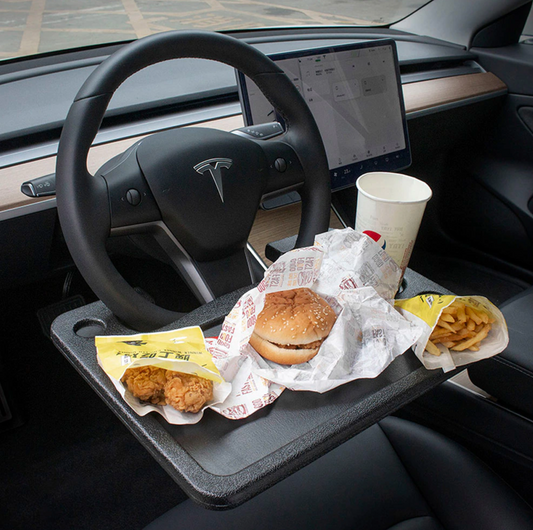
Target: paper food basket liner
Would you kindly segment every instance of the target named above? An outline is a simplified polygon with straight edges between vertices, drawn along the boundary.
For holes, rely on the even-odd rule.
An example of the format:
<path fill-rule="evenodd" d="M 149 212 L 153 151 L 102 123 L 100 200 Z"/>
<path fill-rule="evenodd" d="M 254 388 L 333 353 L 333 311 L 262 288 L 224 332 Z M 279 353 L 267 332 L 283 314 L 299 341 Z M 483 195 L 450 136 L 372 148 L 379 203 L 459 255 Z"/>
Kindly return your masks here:
<path fill-rule="evenodd" d="M 210 408 L 225 400 L 231 391 L 231 384 L 224 381 L 207 348 L 202 331 L 199 327 L 191 327 L 171 331 L 122 336 L 110 336 L 96 337 L 97 360 L 123 398 L 138 415 L 143 416 L 151 412 L 159 412 L 170 424 L 193 424 L 199 422 L 206 408 Z M 146 403 L 133 396 L 120 380 L 127 369 L 149 365 L 194 375 L 213 381 L 213 399 L 209 402 L 197 413 L 181 412 L 169 405 L 163 406 Z"/>
<path fill-rule="evenodd" d="M 473 295 L 462 296 L 429 294 L 425 294 L 410 299 L 396 300 L 395 304 L 397 308 L 407 319 L 421 327 L 423 331 L 414 348 L 415 353 L 424 366 L 428 369 L 436 369 L 441 368 L 446 372 L 453 370 L 458 367 L 491 357 L 501 352 L 507 347 L 509 340 L 507 325 L 504 317 L 500 310 L 485 297 Z M 442 353 L 438 356 L 433 355 L 425 350 L 429 337 L 436 326 L 439 318 L 445 308 L 451 305 L 457 299 L 467 306 L 484 311 L 495 319 L 488 336 L 479 343 L 479 351 L 468 351 L 458 352 L 450 350 L 441 344 L 437 345 Z"/>
<path fill-rule="evenodd" d="M 351 229 L 331 231 L 317 236 L 315 246 L 291 251 L 281 257 L 266 271 L 265 276 L 258 286 L 242 296 L 225 320 L 217 340 L 209 342 L 208 346 L 225 379 L 232 382 L 233 389 L 226 401 L 211 407 L 223 415 L 234 419 L 243 418 L 275 400 L 285 388 L 297 391 L 325 392 L 355 379 L 376 377 L 395 359 L 415 343 L 423 331 L 419 325 L 408 320 L 394 309 L 392 301 L 398 286 L 401 272 L 393 260 L 370 238 Z M 323 343 L 317 356 L 306 363 L 284 366 L 263 359 L 248 343 L 267 293 L 292 289 L 306 286 L 325 298 L 338 316 L 337 320 L 328 338 Z"/>

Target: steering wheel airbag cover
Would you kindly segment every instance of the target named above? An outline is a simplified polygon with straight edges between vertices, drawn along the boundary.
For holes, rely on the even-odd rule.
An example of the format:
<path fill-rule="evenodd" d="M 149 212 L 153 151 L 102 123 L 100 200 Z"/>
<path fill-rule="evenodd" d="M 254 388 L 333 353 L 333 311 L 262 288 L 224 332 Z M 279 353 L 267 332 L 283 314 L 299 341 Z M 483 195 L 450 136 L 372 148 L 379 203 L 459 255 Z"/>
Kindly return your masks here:
<path fill-rule="evenodd" d="M 260 146 L 251 140 L 233 135 L 227 132 L 202 128 L 173 130 L 150 137 L 142 142 L 137 151 L 138 162 L 162 213 L 163 220 L 191 257 L 198 261 L 205 261 L 225 257 L 244 247 L 252 226 L 266 181 L 268 167 L 265 155 Z"/>

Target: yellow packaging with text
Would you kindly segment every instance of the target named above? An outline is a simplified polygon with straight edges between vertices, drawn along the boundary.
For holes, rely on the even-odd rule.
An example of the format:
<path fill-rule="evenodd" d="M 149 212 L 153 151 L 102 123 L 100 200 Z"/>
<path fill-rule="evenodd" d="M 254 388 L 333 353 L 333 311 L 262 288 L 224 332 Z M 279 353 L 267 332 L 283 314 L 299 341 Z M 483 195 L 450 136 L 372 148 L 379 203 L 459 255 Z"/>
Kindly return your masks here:
<path fill-rule="evenodd" d="M 95 339 L 99 362 L 106 373 L 116 379 L 120 379 L 127 368 L 152 365 L 169 370 L 181 371 L 218 382 L 222 382 L 223 380 L 207 349 L 201 327 L 190 327 L 172 331 L 125 336 L 102 336 Z"/>

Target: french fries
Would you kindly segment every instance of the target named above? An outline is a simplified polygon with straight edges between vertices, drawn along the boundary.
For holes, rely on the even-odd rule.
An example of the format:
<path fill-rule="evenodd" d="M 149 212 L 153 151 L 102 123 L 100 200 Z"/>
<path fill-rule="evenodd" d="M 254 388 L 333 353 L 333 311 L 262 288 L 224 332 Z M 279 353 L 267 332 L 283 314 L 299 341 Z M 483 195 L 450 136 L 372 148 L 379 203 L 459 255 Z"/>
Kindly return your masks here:
<path fill-rule="evenodd" d="M 425 350 L 432 355 L 438 356 L 442 353 L 436 344 L 441 344 L 450 350 L 460 352 L 467 350 L 472 351 L 479 351 L 480 342 L 485 339 L 490 331 L 495 319 L 482 310 L 471 307 L 456 299 L 452 304 L 444 309 L 441 314 L 437 323 L 430 336 Z"/>

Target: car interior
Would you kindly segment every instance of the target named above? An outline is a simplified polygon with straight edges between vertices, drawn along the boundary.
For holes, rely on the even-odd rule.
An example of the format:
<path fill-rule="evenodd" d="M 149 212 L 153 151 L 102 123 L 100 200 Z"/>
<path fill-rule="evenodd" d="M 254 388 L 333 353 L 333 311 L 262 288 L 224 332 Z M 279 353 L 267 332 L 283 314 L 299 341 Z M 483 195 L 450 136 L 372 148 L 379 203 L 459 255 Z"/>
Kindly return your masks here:
<path fill-rule="evenodd" d="M 216 31 L 167 31 L 131 41 L 92 45 L 0 61 L 0 249 L 0 286 L 3 302 L 0 368 L 1 528 L 106 529 L 238 528 L 485 529 L 533 529 L 533 22 L 531 0 L 431 0 L 395 22 L 373 26 L 294 26 Z M 97 362 L 94 337 L 200 326 L 207 338 L 218 335 L 224 318 L 243 294 L 259 283 L 268 267 L 287 251 L 312 245 L 316 234 L 356 226 L 357 176 L 376 169 L 402 172 L 428 183 L 432 191 L 398 298 L 429 294 L 484 295 L 504 313 L 509 332 L 509 345 L 501 354 L 448 372 L 425 369 L 410 349 L 375 379 L 359 379 L 323 394 L 286 391 L 273 403 L 245 419 L 231 420 L 208 410 L 197 425 L 171 425 L 155 415 L 138 416 L 121 397 Z M 345 139 L 325 133 L 296 86 L 281 68 L 285 60 L 349 51 L 355 58 L 385 47 L 394 59 L 387 86 L 398 99 L 398 121 L 381 122 L 375 109 L 352 126 L 357 130 L 363 118 L 405 142 L 332 171 L 325 153 Z M 375 76 L 368 91 L 383 91 L 384 76 Z M 254 101 L 256 88 L 267 99 Z"/>

